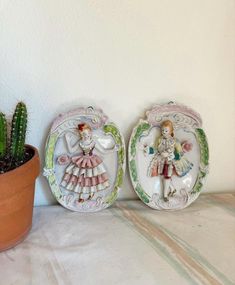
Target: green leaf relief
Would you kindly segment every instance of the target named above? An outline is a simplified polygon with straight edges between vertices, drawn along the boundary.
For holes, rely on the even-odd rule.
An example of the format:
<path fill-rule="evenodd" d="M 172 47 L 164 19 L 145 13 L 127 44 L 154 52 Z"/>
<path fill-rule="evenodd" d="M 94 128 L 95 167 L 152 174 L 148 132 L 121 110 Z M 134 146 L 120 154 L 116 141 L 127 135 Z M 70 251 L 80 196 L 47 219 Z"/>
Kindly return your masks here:
<path fill-rule="evenodd" d="M 137 184 L 135 189 L 138 194 L 143 202 L 148 203 L 150 202 L 148 195 L 146 194 L 140 185 L 141 184 Z"/>
<path fill-rule="evenodd" d="M 134 159 L 133 158 L 130 162 L 130 168 L 131 176 L 134 182 L 135 181 L 136 183 L 137 179 L 137 173 L 136 164 Z"/>
<path fill-rule="evenodd" d="M 47 144 L 46 151 L 46 167 L 50 169 L 53 168 L 54 165 L 53 160 L 55 146 L 57 139 L 58 133 L 55 133 L 51 135 Z"/>
<path fill-rule="evenodd" d="M 117 152 L 118 160 L 118 167 L 117 174 L 114 186 L 114 191 L 109 195 L 105 201 L 106 203 L 111 204 L 114 202 L 117 196 L 118 190 L 121 187 L 123 179 L 124 172 L 123 168 L 125 159 L 125 150 L 123 144 L 122 137 L 119 131 L 115 125 L 113 124 L 107 124 L 109 125 L 105 125 L 103 129 L 106 134 L 110 134 L 112 135 L 114 139 L 116 144 L 119 145 L 118 154 Z"/>
<path fill-rule="evenodd" d="M 201 161 L 206 167 L 209 163 L 209 150 L 206 136 L 203 130 L 199 128 L 197 129 L 196 130 L 196 135 L 199 142 L 201 155 Z"/>
<path fill-rule="evenodd" d="M 136 145 L 137 141 L 144 131 L 148 130 L 150 128 L 150 124 L 146 122 L 139 124 L 131 141 L 131 155 L 134 156 L 136 155 Z"/>
<path fill-rule="evenodd" d="M 208 145 L 205 133 L 204 132 L 202 129 L 198 128 L 197 130 L 196 128 L 196 135 L 199 143 L 201 160 L 201 164 L 202 168 L 205 167 L 207 167 L 209 163 L 209 152 Z M 196 182 L 192 190 L 193 195 L 194 194 L 200 192 L 202 188 L 203 184 L 203 180 L 208 172 L 204 171 L 202 170 L 204 169 L 200 169 Z"/>

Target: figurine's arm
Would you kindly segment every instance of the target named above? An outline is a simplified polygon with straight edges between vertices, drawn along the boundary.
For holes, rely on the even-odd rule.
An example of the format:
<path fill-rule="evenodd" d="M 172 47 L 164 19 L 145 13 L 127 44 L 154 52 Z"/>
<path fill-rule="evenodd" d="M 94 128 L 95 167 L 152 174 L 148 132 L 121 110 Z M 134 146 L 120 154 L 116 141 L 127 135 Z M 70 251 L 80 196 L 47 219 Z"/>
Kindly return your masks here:
<path fill-rule="evenodd" d="M 152 146 L 145 145 L 143 149 L 145 154 L 149 155 L 154 154 L 158 151 Z"/>
<path fill-rule="evenodd" d="M 139 144 L 138 149 L 141 151 L 143 151 L 145 156 L 150 155 L 152 155 L 156 153 L 157 151 L 154 147 L 154 146 L 146 144 L 147 143 L 142 143 L 144 144 Z"/>
<path fill-rule="evenodd" d="M 139 145 L 139 149 L 143 151 L 145 156 L 150 155 L 160 154 L 159 153 L 158 147 L 160 143 L 160 138 L 158 138 L 155 143 L 154 145 L 153 143 L 149 145 L 146 143 L 144 143 Z"/>
<path fill-rule="evenodd" d="M 73 140 L 74 136 L 71 132 L 67 132 L 65 135 L 66 144 L 69 152 L 72 153 L 73 153 L 79 150 L 79 147 L 78 140 L 74 143 L 72 143 L 72 138 Z"/>
<path fill-rule="evenodd" d="M 181 158 L 184 154 L 182 147 L 179 141 L 176 141 L 175 148 L 174 152 L 175 160 L 180 160 Z"/>
<path fill-rule="evenodd" d="M 95 145 L 96 151 L 97 149 L 100 153 L 104 154 L 111 153 L 115 152 L 119 150 L 119 146 L 115 145 L 111 148 L 105 148 L 100 144 L 98 140 L 97 140 Z"/>

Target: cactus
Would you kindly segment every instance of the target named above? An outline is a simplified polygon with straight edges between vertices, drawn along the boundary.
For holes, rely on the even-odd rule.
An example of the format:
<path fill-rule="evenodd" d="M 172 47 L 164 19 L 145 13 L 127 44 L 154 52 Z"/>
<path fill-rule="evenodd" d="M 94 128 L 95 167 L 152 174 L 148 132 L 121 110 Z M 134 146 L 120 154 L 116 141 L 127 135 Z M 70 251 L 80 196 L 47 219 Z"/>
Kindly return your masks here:
<path fill-rule="evenodd" d="M 17 167 L 29 160 L 32 156 L 25 148 L 25 142 L 27 123 L 27 111 L 26 106 L 23 102 L 19 102 L 16 107 L 13 117 L 11 127 L 11 133 L 10 142 L 8 143 L 7 121 L 4 114 L 0 112 L 0 174 L 4 173 Z"/>
<path fill-rule="evenodd" d="M 26 106 L 23 102 L 19 102 L 16 107 L 13 117 L 12 122 L 11 132 L 10 147 L 10 155 L 13 160 L 17 164 L 21 163 L 24 159 L 25 151 L 25 141 L 27 125 L 27 111 Z"/>
<path fill-rule="evenodd" d="M 7 151 L 7 124 L 5 116 L 3 113 L 0 113 L 0 160 L 4 159 L 6 157 Z"/>

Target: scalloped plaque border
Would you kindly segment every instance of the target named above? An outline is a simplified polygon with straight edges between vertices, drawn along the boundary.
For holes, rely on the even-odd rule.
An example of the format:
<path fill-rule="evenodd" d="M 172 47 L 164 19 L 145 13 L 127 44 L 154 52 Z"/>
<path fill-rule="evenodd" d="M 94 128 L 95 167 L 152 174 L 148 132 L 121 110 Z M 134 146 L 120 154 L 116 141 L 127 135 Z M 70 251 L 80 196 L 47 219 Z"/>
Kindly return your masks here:
<path fill-rule="evenodd" d="M 164 112 L 172 111 L 174 109 L 183 113 L 186 111 L 186 113 L 196 119 L 198 125 L 193 124 L 195 125 L 194 131 L 198 144 L 200 148 L 200 165 L 198 175 L 195 183 L 190 193 L 193 196 L 189 203 L 186 204 L 185 207 L 189 206 L 199 195 L 205 182 L 205 178 L 209 171 L 209 151 L 207 139 L 205 134 L 202 128 L 201 129 L 202 121 L 200 115 L 190 108 L 171 102 L 170 103 L 161 105 L 154 106 L 151 110 L 146 112 L 147 120 L 140 119 L 138 123 L 134 128 L 131 135 L 129 142 L 128 151 L 128 166 L 132 184 L 135 191 L 141 200 L 146 204 L 155 209 L 152 198 L 145 192 L 138 178 L 138 174 L 136 164 L 136 144 L 140 137 L 152 127 L 153 127 L 152 120 L 153 117 L 151 112 L 157 114 L 161 112 L 161 107 Z"/>
<path fill-rule="evenodd" d="M 98 211 L 106 208 L 112 205 L 116 199 L 121 188 L 122 183 L 125 172 L 126 163 L 125 150 L 125 144 L 123 136 L 116 125 L 112 122 L 108 122 L 108 116 L 104 115 L 102 109 L 95 109 L 92 107 L 85 108 L 81 107 L 83 108 L 78 108 L 67 113 L 61 114 L 57 117 L 53 123 L 50 131 L 48 136 L 45 148 L 45 162 L 44 171 L 43 175 L 47 177 L 48 182 L 52 192 L 57 201 L 63 206 L 65 204 L 61 190 L 56 180 L 55 173 L 54 157 L 54 153 L 57 141 L 61 133 L 57 129 L 60 125 L 64 116 L 69 118 L 72 114 L 76 116 L 77 112 L 82 112 L 87 109 L 92 108 L 99 113 L 100 117 L 99 118 L 101 123 L 97 124 L 97 128 L 99 127 L 103 128 L 104 133 L 112 135 L 115 141 L 115 143 L 119 145 L 119 149 L 117 151 L 118 163 L 116 177 L 114 184 L 113 190 L 106 198 L 105 196 L 101 207 L 97 209 L 93 209 L 90 212 Z"/>

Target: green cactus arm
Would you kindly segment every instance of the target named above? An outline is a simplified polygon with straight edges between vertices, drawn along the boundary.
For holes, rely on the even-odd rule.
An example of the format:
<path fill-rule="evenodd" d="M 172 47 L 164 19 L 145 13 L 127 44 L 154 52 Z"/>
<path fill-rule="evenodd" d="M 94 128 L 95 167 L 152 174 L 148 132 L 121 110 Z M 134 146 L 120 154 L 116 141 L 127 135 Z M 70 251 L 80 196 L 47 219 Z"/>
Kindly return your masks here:
<path fill-rule="evenodd" d="M 27 110 L 26 106 L 23 102 L 19 102 L 16 107 L 13 117 L 12 122 L 11 134 L 10 149 L 10 154 L 14 161 L 19 162 L 23 160 L 24 159 L 25 149 L 25 141 L 27 125 Z"/>
<path fill-rule="evenodd" d="M 2 159 L 6 156 L 7 150 L 7 124 L 5 116 L 3 113 L 0 113 L 0 159 Z"/>

